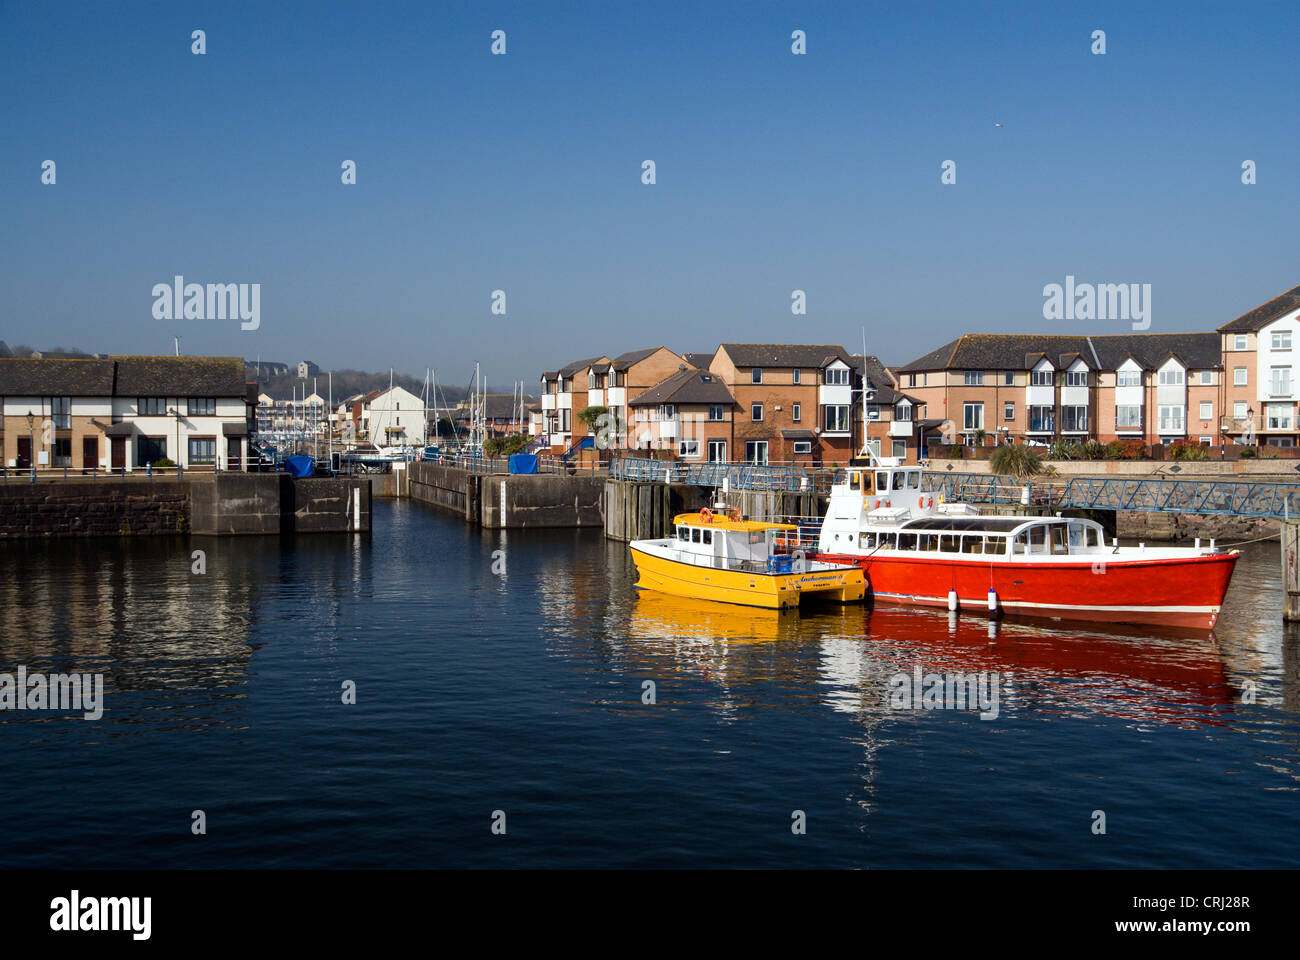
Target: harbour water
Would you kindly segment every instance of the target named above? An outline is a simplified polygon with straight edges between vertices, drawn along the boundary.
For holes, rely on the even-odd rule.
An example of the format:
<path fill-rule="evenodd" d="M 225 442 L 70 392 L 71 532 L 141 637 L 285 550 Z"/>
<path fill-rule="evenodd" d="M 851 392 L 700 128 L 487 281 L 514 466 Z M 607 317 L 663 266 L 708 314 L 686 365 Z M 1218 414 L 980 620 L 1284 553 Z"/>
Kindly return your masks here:
<path fill-rule="evenodd" d="M 819 608 L 787 615 L 638 594 L 626 547 L 590 531 L 482 532 L 415 502 L 375 501 L 373 534 L 256 538 L 147 538 L 0 544 L 0 672 L 103 674 L 103 718 L 58 711 L 0 711 L 0 867 L 104 867 L 1293 867 L 1300 863 L 1300 635 L 1281 624 L 1276 542 L 1248 545 L 1213 637 L 1124 628 L 1004 622 L 992 629 L 984 616 L 880 607 Z M 997 674 L 996 717 L 977 709 L 908 709 L 890 700 L 903 676 Z M 194 811 L 203 811 L 206 833 L 194 833 Z"/>

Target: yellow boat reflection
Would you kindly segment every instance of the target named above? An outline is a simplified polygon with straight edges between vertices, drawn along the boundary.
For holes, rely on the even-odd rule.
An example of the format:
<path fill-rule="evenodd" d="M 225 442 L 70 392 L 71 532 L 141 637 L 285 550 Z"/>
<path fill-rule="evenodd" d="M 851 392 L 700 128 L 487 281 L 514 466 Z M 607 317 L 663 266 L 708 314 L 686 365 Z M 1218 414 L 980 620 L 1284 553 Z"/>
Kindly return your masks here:
<path fill-rule="evenodd" d="M 767 643 L 785 640 L 798 640 L 800 633 L 800 616 L 797 611 L 724 604 L 650 591 L 638 591 L 629 620 L 630 634 L 635 637 L 719 641 L 731 643 Z"/>

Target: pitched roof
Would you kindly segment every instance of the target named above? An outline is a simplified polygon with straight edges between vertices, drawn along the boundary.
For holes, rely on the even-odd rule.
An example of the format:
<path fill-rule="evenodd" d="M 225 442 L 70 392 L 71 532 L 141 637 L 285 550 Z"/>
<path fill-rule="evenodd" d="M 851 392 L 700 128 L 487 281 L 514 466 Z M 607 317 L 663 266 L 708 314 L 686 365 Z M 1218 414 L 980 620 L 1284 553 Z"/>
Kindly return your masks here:
<path fill-rule="evenodd" d="M 695 369 L 687 369 L 675 373 L 630 401 L 629 406 L 646 406 L 664 403 L 689 404 L 735 404 L 735 398 L 720 378 L 713 374 Z"/>
<path fill-rule="evenodd" d="M 611 360 L 611 366 L 618 371 L 625 371 L 638 362 L 665 348 L 659 346 L 626 352 Z"/>
<path fill-rule="evenodd" d="M 735 365 L 741 367 L 822 367 L 837 359 L 849 364 L 850 356 L 841 345 L 790 344 L 757 344 L 721 343 Z"/>
<path fill-rule="evenodd" d="M 111 396 L 185 396 L 244 397 L 247 391 L 242 357 L 155 356 L 117 356 L 105 359 L 7 358 L 0 360 L 0 394 L 17 395 Z"/>
<path fill-rule="evenodd" d="M 699 369 L 707 369 L 709 366 L 714 355 L 714 352 L 706 353 L 685 353 L 681 355 L 686 361 L 690 365 Z"/>
<path fill-rule="evenodd" d="M 609 364 L 610 358 L 602 355 L 598 356 L 576 361 L 562 368 L 558 372 L 559 376 L 564 377 L 571 377 L 582 370 L 597 364 Z"/>
<path fill-rule="evenodd" d="M 899 372 L 948 369 L 1032 369 L 1044 355 L 1056 368 L 1061 369 L 1080 359 L 1093 369 L 1114 370 L 1131 356 L 1146 369 L 1156 369 L 1171 354 L 1176 354 L 1192 369 L 1218 368 L 1221 362 L 1220 342 L 1216 332 L 1195 333 L 1126 334 L 1091 336 L 1044 334 L 966 334 L 899 368 Z"/>
<path fill-rule="evenodd" d="M 1266 302 L 1232 321 L 1218 328 L 1218 332 L 1232 333 L 1257 331 L 1267 324 L 1300 307 L 1300 284 Z"/>

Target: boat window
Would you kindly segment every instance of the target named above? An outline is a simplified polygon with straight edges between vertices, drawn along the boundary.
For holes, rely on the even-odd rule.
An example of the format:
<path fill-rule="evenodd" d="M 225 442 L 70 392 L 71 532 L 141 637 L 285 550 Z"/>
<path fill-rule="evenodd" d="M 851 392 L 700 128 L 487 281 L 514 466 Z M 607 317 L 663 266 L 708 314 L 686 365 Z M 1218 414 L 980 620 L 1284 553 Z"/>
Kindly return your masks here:
<path fill-rule="evenodd" d="M 706 530 L 702 532 L 702 542 L 705 544 L 712 544 L 712 530 Z"/>
<path fill-rule="evenodd" d="M 904 550 L 913 550 L 917 548 L 917 536 L 913 534 L 897 534 L 898 540 L 897 549 Z"/>
<path fill-rule="evenodd" d="M 1030 553 L 1047 553 L 1047 539 L 1045 526 L 1040 524 L 1032 527 L 1028 530 L 1030 549 Z"/>
<path fill-rule="evenodd" d="M 690 537 L 689 528 L 685 526 L 678 526 L 677 531 L 678 540 L 689 541 Z"/>
<path fill-rule="evenodd" d="M 982 554 L 984 551 L 984 538 L 979 535 L 967 535 L 962 537 L 961 552 L 967 554 Z"/>
<path fill-rule="evenodd" d="M 1051 530 L 1052 554 L 1064 554 L 1068 553 L 1067 540 L 1067 531 L 1065 525 L 1059 524 L 1052 524 Z"/>
<path fill-rule="evenodd" d="M 906 471 L 907 485 L 907 489 L 919 489 L 921 482 L 921 471 Z"/>
<path fill-rule="evenodd" d="M 752 545 L 764 543 L 765 541 L 764 531 L 760 530 L 754 530 L 749 532 L 748 542 Z"/>
<path fill-rule="evenodd" d="M 1023 554 L 1027 553 L 1027 537 L 1025 531 L 1018 534 L 1013 542 L 1013 554 Z"/>
<path fill-rule="evenodd" d="M 701 543 L 701 537 L 702 531 L 698 528 L 693 528 L 691 532 L 692 536 L 692 542 L 697 543 Z"/>
<path fill-rule="evenodd" d="M 875 475 L 876 479 L 876 491 L 881 493 L 889 491 L 889 474 L 885 471 L 877 471 Z"/>
<path fill-rule="evenodd" d="M 1080 523 L 1072 523 L 1068 525 L 1068 543 L 1070 548 L 1082 547 L 1085 545 L 1084 540 L 1084 526 Z"/>
<path fill-rule="evenodd" d="M 848 472 L 842 469 L 839 469 L 834 472 L 833 479 L 833 483 L 839 485 L 844 484 L 847 480 Z"/>
<path fill-rule="evenodd" d="M 985 540 L 985 554 L 1001 555 L 1005 554 L 1007 543 L 1005 535 L 986 535 Z"/>
<path fill-rule="evenodd" d="M 939 550 L 943 552 L 958 552 L 959 537 L 954 534 L 948 534 L 940 537 L 940 541 Z"/>
<path fill-rule="evenodd" d="M 1101 536 L 1102 531 L 1098 528 L 1088 527 L 1086 530 L 1087 546 L 1099 547 L 1104 546 Z"/>

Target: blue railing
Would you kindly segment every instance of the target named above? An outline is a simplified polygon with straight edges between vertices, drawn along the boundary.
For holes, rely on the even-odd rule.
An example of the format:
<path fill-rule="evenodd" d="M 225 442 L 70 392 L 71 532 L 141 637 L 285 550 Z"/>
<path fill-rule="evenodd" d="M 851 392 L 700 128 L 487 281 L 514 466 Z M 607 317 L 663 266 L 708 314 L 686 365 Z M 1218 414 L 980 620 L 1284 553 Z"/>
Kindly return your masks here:
<path fill-rule="evenodd" d="M 812 489 L 813 482 L 807 469 L 797 466 L 776 466 L 739 463 L 694 463 L 686 461 L 665 461 L 643 458 L 622 457 L 611 459 L 608 474 L 614 479 L 648 482 L 673 482 L 711 487 L 721 487 L 725 478 L 730 489 L 782 491 L 794 491 Z"/>
<path fill-rule="evenodd" d="M 1241 516 L 1276 519 L 1300 517 L 1300 483 L 1262 482 L 1215 479 L 1191 479 L 1099 477 L 1075 477 L 1052 480 L 1036 480 L 1029 482 L 1029 504 L 1048 507 Z M 945 500 L 978 503 L 1021 503 L 1026 484 L 1005 476 L 991 474 L 927 473 L 925 477 L 930 487 L 943 495 Z"/>

